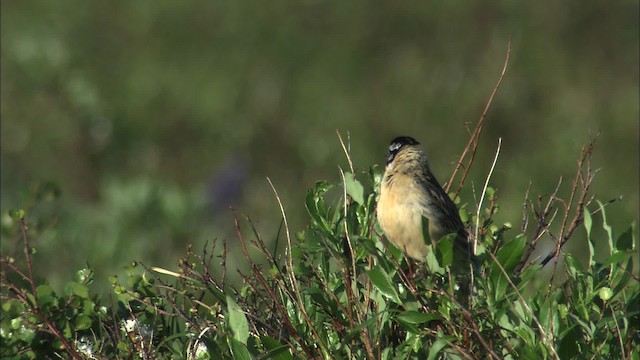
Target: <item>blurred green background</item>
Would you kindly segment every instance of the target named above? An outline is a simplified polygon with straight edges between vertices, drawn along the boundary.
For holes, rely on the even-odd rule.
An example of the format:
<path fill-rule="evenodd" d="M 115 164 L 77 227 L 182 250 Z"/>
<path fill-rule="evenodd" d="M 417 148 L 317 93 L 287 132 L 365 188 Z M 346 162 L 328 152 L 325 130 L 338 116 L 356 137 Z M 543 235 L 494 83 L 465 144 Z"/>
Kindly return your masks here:
<path fill-rule="evenodd" d="M 490 110 L 477 159 L 462 196 L 471 206 L 474 202 L 471 183 L 481 188 L 500 136 L 504 142 L 492 183 L 499 191 L 501 210 L 498 219 L 519 225 L 522 201 L 530 179 L 532 195 L 552 192 L 559 176 L 566 177 L 560 194 L 566 194 L 575 173 L 580 146 L 600 131 L 593 166 L 601 169 L 592 188 L 599 199 L 606 200 L 622 195 L 624 199 L 609 207 L 608 218 L 619 233 L 638 217 L 639 111 L 638 1 L 586 1 L 404 2 L 278 1 L 272 2 L 168 1 L 1 1 L 1 204 L 4 227 L 11 228 L 7 209 L 28 207 L 38 186 L 52 181 L 62 190 L 60 198 L 37 202 L 30 220 L 55 219 L 55 227 L 33 229 L 40 246 L 35 270 L 57 285 L 88 262 L 97 272 L 96 279 L 104 279 L 134 260 L 172 269 L 190 242 L 198 248 L 207 240 L 227 238 L 234 249 L 234 228 L 229 204 L 258 223 L 266 240 L 275 238 L 281 220 L 276 202 L 265 177 L 270 176 L 279 191 L 293 231 L 302 230 L 307 219 L 304 201 L 305 190 L 318 180 L 339 181 L 338 166 L 348 167 L 335 132 L 350 134 L 352 157 L 358 173 L 375 164 L 383 165 L 388 141 L 396 135 L 412 135 L 424 144 L 440 182 L 446 181 L 468 138 L 467 127 L 474 127 L 501 71 L 509 38 L 513 46 L 508 72 Z M 15 234 L 3 232 L 3 251 L 13 250 Z"/>

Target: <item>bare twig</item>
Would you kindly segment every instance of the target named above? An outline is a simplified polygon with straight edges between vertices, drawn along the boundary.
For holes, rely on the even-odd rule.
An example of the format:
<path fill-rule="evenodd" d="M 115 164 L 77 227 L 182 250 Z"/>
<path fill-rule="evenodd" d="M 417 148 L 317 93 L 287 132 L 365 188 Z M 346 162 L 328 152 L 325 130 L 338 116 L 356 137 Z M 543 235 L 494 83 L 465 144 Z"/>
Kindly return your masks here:
<path fill-rule="evenodd" d="M 450 188 L 457 173 L 462 166 L 469 150 L 471 149 L 471 153 L 470 158 L 465 167 L 464 172 L 453 197 L 457 196 L 463 185 L 474 159 L 478 144 L 478 142 L 487 113 L 492 103 L 493 99 L 496 94 L 506 72 L 509 61 L 511 49 L 511 41 L 509 40 L 508 46 L 502 70 L 498 80 L 486 104 L 482 114 L 463 151 L 451 175 L 444 188 L 446 192 L 449 192 Z"/>
<path fill-rule="evenodd" d="M 285 211 L 277 191 L 270 178 L 266 177 L 273 191 L 281 211 L 284 220 L 286 237 L 288 246 L 287 250 L 288 260 L 288 271 L 290 282 L 296 295 L 296 304 L 315 338 L 315 339 L 322 349 L 326 357 L 333 358 L 326 345 L 318 333 L 306 310 L 294 271 L 292 252 L 293 247 L 292 246 L 289 228 Z"/>
<path fill-rule="evenodd" d="M 248 252 L 244 238 L 241 233 L 239 224 L 236 216 L 234 214 L 234 219 L 236 228 L 236 232 L 244 255 L 248 262 L 255 277 L 260 283 L 275 305 L 277 310 L 281 314 L 281 318 L 284 322 L 284 326 L 288 329 L 287 330 L 300 346 L 307 356 L 314 357 L 314 355 L 310 348 L 308 347 L 300 335 L 292 324 L 286 310 L 284 308 L 276 295 L 268 284 L 261 272 L 251 258 Z"/>
<path fill-rule="evenodd" d="M 529 195 L 532 183 L 532 181 L 530 181 L 526 191 L 525 196 L 523 203 L 522 216 L 521 225 L 520 229 L 521 233 L 525 233 L 527 229 L 529 220 L 528 211 Z"/>
<path fill-rule="evenodd" d="M 572 206 L 574 199 L 576 195 L 578 186 L 580 186 L 580 193 L 575 208 L 574 216 L 567 228 L 567 223 L 569 215 L 569 209 L 567 209 L 564 216 L 559 236 L 559 241 L 555 249 L 542 261 L 541 265 L 546 265 L 549 261 L 558 256 L 560 250 L 567 242 L 575 230 L 583 222 L 583 214 L 585 206 L 585 202 L 594 174 L 591 168 L 590 159 L 596 140 L 592 140 L 587 146 L 582 148 L 580 157 L 578 161 L 577 172 L 576 177 L 573 183 L 570 197 L 568 203 L 569 208 Z M 583 173 L 583 167 L 586 161 L 586 173 Z"/>
<path fill-rule="evenodd" d="M 346 157 L 352 174 L 354 173 L 354 170 L 350 155 L 350 153 L 349 149 L 345 144 L 338 130 L 336 130 L 337 135 L 342 148 L 344 152 Z M 350 136 L 347 132 L 348 139 L 348 141 Z"/>
<path fill-rule="evenodd" d="M 611 304 L 609 304 L 611 303 L 607 304 L 611 312 L 611 316 L 614 322 L 618 339 L 620 344 L 621 354 L 621 359 L 625 359 L 627 358 L 625 353 L 624 342 L 622 338 L 622 334 L 617 320 L 616 317 L 616 313 Z M 601 312 L 602 316 L 605 312 Z"/>
<path fill-rule="evenodd" d="M 349 258 L 351 261 L 351 269 L 350 273 L 353 278 L 357 277 L 356 267 L 354 254 L 353 247 L 351 242 L 348 228 L 347 215 L 349 204 L 349 199 L 347 193 L 346 185 L 346 181 L 344 173 L 340 167 L 339 169 L 343 184 L 343 195 L 344 225 L 344 234 L 347 245 L 349 249 Z"/>
<path fill-rule="evenodd" d="M 557 210 L 552 210 L 553 201 L 557 201 L 557 194 L 564 178 L 560 177 L 555 189 L 553 193 L 549 197 L 543 210 L 538 213 L 536 213 L 537 221 L 536 229 L 532 238 L 529 242 L 522 258 L 515 270 L 516 275 L 520 273 L 535 250 L 538 242 L 543 235 L 547 232 L 549 227 L 553 222 L 557 213 Z M 541 209 L 542 197 L 538 196 L 538 208 Z M 547 218 L 551 215 L 550 219 Z"/>
<path fill-rule="evenodd" d="M 494 170 L 498 159 L 501 147 L 502 140 L 503 139 L 499 138 L 495 156 L 485 182 L 483 189 L 477 209 L 476 216 L 477 221 L 474 239 L 473 248 L 473 254 L 476 255 L 477 243 L 479 234 L 480 222 L 480 214 L 482 206 L 483 201 L 485 197 L 488 186 L 489 181 Z"/>

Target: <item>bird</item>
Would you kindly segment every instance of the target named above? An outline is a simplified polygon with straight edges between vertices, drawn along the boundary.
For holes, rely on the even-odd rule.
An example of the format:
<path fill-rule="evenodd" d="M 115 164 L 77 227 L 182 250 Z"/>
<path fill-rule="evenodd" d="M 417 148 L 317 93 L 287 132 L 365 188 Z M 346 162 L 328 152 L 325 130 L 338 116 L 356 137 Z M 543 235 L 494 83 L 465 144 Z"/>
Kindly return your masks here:
<path fill-rule="evenodd" d="M 377 219 L 384 234 L 390 242 L 403 251 L 410 257 L 419 261 L 424 261 L 443 236 L 455 233 L 453 257 L 455 263 L 468 262 L 471 257 L 471 249 L 468 233 L 459 215 L 457 207 L 434 176 L 429 166 L 426 153 L 417 140 L 408 136 L 400 136 L 393 139 L 389 145 L 385 170 L 381 181 L 377 212 Z"/>

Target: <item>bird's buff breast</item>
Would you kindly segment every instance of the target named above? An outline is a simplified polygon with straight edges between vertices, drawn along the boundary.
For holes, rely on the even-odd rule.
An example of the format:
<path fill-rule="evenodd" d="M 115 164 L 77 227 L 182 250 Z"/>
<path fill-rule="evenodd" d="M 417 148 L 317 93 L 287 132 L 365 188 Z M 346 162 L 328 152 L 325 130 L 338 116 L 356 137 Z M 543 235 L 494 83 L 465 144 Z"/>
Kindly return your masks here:
<path fill-rule="evenodd" d="M 405 252 L 409 256 L 418 260 L 424 260 L 432 249 L 425 244 L 423 233 L 422 216 L 419 205 L 411 202 L 408 191 L 390 191 L 383 185 L 381 192 L 377 209 L 377 216 L 380 226 L 391 242 Z"/>

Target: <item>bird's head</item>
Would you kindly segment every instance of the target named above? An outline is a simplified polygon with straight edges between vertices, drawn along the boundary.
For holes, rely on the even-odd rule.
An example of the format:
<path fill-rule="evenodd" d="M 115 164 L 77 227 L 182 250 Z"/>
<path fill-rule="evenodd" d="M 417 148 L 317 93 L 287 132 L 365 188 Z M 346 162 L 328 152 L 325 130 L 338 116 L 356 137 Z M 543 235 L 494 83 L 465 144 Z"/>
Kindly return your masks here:
<path fill-rule="evenodd" d="M 398 154 L 405 150 L 410 148 L 414 149 L 419 148 L 420 143 L 411 137 L 405 136 L 401 136 L 393 139 L 390 144 L 388 149 L 387 156 L 387 166 L 389 166 L 394 160 Z"/>

